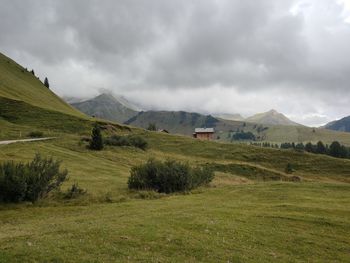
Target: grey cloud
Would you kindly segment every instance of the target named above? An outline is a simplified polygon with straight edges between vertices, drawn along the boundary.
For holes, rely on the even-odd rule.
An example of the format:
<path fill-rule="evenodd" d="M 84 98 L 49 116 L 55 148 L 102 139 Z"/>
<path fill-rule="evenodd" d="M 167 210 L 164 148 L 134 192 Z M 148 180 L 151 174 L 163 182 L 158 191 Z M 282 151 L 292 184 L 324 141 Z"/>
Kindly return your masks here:
<path fill-rule="evenodd" d="M 250 0 L 246 1 L 230 0 L 181 0 L 175 1 L 153 0 L 123 0 L 117 1 L 77 0 L 73 1 L 63 0 L 0 0 L 0 50 L 25 65 L 35 67 L 41 74 L 49 76 L 54 89 L 61 95 L 95 95 L 101 87 L 132 96 L 152 108 L 161 106 L 155 101 L 162 101 L 170 91 L 178 96 L 171 96 L 164 108 L 178 109 L 187 108 L 198 111 L 209 111 L 222 110 L 249 113 L 253 110 L 263 110 L 274 105 L 294 117 L 296 113 L 311 117 L 313 123 L 319 120 L 348 114 L 349 96 L 350 60 L 346 57 L 350 52 L 350 24 L 346 23 L 342 6 L 331 0 Z M 192 96 L 202 92 L 207 95 L 182 101 L 183 91 Z M 219 90 L 223 94 L 217 94 L 214 103 L 209 91 Z M 234 94 L 230 101 L 223 99 Z M 311 98 L 313 106 L 306 105 Z M 161 97 L 153 96 L 152 92 L 156 92 Z M 219 97 L 225 104 L 217 103 Z M 299 117 L 307 123 L 307 118 Z M 241 105 L 242 100 L 247 103 Z"/>

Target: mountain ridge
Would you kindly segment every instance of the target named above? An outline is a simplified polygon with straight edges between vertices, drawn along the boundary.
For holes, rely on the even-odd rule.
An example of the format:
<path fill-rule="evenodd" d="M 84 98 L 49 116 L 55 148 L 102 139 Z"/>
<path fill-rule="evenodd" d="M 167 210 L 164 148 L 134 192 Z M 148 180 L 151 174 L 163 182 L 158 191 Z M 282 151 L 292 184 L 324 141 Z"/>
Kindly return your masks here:
<path fill-rule="evenodd" d="M 116 121 L 122 123 L 128 120 L 137 114 L 138 112 L 126 106 L 126 100 L 120 101 L 114 95 L 103 93 L 91 99 L 79 102 L 73 103 L 71 104 L 72 106 L 88 115 L 108 120 L 112 121 Z"/>
<path fill-rule="evenodd" d="M 333 121 L 329 123 L 324 126 L 325 128 L 330 130 L 346 132 L 350 132 L 350 116 L 348 116 L 341 119 Z"/>

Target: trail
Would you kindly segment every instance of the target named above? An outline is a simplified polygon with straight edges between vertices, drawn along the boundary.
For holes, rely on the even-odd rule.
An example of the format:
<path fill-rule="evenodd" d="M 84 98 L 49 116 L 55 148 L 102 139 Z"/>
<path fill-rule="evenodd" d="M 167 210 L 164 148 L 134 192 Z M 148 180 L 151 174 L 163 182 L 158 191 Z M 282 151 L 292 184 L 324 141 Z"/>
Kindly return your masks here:
<path fill-rule="evenodd" d="M 55 137 L 46 137 L 44 138 L 37 138 L 27 139 L 11 140 L 0 141 L 0 145 L 4 145 L 20 142 L 26 142 L 41 141 L 53 139 L 57 138 Z"/>

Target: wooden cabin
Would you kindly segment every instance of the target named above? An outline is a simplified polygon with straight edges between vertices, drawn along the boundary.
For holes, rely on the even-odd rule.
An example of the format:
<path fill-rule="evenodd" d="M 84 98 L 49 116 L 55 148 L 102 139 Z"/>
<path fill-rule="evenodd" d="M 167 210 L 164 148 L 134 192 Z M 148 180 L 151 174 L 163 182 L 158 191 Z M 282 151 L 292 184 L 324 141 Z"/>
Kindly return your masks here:
<path fill-rule="evenodd" d="M 193 133 L 193 137 L 196 138 L 203 140 L 213 140 L 214 136 L 214 128 L 195 128 L 195 132 Z"/>

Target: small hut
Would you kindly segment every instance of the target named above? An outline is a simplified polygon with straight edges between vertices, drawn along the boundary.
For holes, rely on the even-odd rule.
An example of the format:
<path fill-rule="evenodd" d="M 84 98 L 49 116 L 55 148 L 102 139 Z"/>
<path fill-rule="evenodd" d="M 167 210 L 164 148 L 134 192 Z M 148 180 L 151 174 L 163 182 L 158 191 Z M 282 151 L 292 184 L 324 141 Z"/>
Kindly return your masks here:
<path fill-rule="evenodd" d="M 213 140 L 214 134 L 214 128 L 195 128 L 195 132 L 193 133 L 193 137 L 196 138 L 203 140 Z"/>

